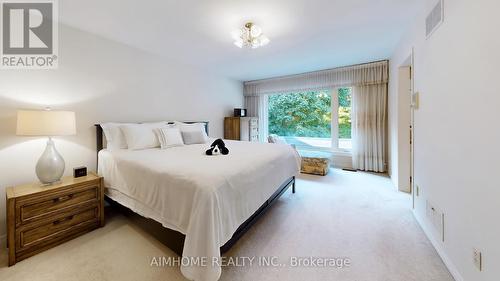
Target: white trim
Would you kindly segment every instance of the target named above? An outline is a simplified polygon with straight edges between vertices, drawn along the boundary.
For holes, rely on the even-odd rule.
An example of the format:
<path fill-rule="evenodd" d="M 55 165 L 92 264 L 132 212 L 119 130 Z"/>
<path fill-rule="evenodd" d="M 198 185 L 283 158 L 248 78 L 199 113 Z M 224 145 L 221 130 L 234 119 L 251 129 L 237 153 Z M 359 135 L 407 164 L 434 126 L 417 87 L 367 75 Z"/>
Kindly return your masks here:
<path fill-rule="evenodd" d="M 339 140 L 339 131 L 338 116 L 339 100 L 338 96 L 339 88 L 337 87 L 332 90 L 330 94 L 331 96 L 331 138 L 332 150 L 338 150 Z"/>
<path fill-rule="evenodd" d="M 430 230 L 429 230 L 427 226 L 419 217 L 416 213 L 414 209 L 412 212 L 415 218 L 427 237 L 430 241 L 450 273 L 456 281 L 464 281 L 464 279 L 459 272 L 457 268 L 452 261 L 448 256 L 445 251 L 443 247 L 441 246 L 440 241 L 437 241 Z"/>
<path fill-rule="evenodd" d="M 341 150 L 333 150 L 329 151 L 331 152 L 333 156 L 342 157 L 352 157 L 352 155 L 351 151 Z"/>

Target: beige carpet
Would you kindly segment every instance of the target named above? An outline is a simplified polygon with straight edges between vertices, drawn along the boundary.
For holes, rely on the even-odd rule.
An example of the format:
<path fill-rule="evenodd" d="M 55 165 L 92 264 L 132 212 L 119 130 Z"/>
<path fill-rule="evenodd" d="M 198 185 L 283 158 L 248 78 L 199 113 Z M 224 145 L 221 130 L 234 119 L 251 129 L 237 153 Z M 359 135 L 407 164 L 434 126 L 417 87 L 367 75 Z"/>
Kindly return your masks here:
<path fill-rule="evenodd" d="M 287 264 L 292 256 L 339 257 L 348 257 L 352 264 L 349 268 L 273 267 L 224 267 L 221 280 L 328 280 L 351 281 L 442 281 L 453 280 L 449 273 L 411 214 L 409 195 L 395 192 L 388 178 L 368 173 L 354 173 L 334 169 L 327 177 L 301 175 L 297 182 L 297 193 L 293 195 L 288 191 L 275 205 L 230 251 L 227 255 L 245 257 L 278 256 L 281 262 Z M 105 227 L 21 262 L 10 268 L 6 267 L 7 259 L 5 248 L 0 251 L 0 280 L 67 280 L 184 280 L 178 267 L 150 267 L 151 257 L 174 256 L 173 252 L 131 223 L 121 214 L 112 214 L 107 217 L 107 223 Z"/>

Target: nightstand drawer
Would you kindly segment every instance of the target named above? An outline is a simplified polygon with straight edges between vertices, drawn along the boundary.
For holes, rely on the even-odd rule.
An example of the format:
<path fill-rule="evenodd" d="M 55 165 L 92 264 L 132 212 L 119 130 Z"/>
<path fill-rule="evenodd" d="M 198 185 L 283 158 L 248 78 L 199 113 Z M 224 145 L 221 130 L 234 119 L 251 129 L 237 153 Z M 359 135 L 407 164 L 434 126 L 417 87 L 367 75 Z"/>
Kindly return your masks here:
<path fill-rule="evenodd" d="M 53 242 L 56 242 L 69 236 L 73 233 L 82 231 L 82 229 L 94 227 L 92 228 L 98 227 L 98 221 L 99 207 L 95 205 L 83 209 L 61 214 L 52 220 L 36 223 L 20 228 L 16 234 L 17 238 L 16 252 L 24 251 L 31 247 L 49 244 Z"/>
<path fill-rule="evenodd" d="M 18 200 L 16 203 L 16 224 L 18 225 L 27 224 L 37 220 L 42 220 L 49 217 L 53 217 L 55 213 L 63 211 L 93 202 L 97 203 L 99 196 L 99 192 L 98 181 L 97 184 L 89 184 L 69 189 L 42 197 L 26 199 L 27 200 Z"/>
<path fill-rule="evenodd" d="M 75 178 L 71 176 L 63 177 L 59 183 L 44 186 L 37 182 L 7 188 L 7 216 L 9 259 L 8 264 L 11 266 L 22 260 L 84 234 L 104 225 L 104 191 L 103 178 L 92 172 L 86 176 Z"/>

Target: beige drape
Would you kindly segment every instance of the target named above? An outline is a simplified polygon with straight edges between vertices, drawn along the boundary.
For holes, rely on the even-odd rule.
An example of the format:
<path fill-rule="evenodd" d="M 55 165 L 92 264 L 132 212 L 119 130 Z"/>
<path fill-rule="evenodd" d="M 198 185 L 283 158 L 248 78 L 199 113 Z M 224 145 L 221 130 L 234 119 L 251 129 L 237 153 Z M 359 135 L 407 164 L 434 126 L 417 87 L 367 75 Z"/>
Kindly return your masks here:
<path fill-rule="evenodd" d="M 267 142 L 268 132 L 268 95 L 262 95 L 258 96 L 245 96 L 244 101 L 244 106 L 247 110 L 248 116 L 253 117 L 257 117 L 259 118 L 258 122 L 259 126 L 259 140 L 262 142 Z"/>
<path fill-rule="evenodd" d="M 382 172 L 386 172 L 386 157 L 387 97 L 388 95 L 386 82 L 381 84 L 361 86 L 353 87 L 352 106 L 352 135 L 353 147 L 352 151 L 353 167 L 356 169 L 369 171 Z"/>
<path fill-rule="evenodd" d="M 344 87 L 359 86 L 388 83 L 388 61 L 376 62 L 358 65 L 300 74 L 269 79 L 253 81 L 248 81 L 244 83 L 244 96 L 256 96 L 266 94 L 286 93 L 324 89 L 332 89 L 338 87 Z"/>

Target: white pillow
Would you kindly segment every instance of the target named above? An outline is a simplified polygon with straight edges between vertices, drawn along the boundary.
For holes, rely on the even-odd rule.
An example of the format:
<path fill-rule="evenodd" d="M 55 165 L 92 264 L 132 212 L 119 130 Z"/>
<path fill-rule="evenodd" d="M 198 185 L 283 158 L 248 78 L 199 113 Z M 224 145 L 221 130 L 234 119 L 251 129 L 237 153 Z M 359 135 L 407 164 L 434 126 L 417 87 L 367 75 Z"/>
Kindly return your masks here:
<path fill-rule="evenodd" d="M 163 149 L 179 146 L 183 146 L 184 144 L 182 136 L 179 128 L 177 127 L 165 127 L 167 128 L 162 128 L 157 130 L 158 135 L 161 147 Z"/>
<path fill-rule="evenodd" d="M 203 123 L 196 123 L 190 124 L 180 123 L 176 123 L 180 128 L 183 140 L 185 145 L 194 144 L 200 144 L 207 143 L 208 141 L 208 136 L 205 129 L 205 124 Z"/>
<path fill-rule="evenodd" d="M 194 130 L 201 129 L 206 133 L 206 123 L 185 123 L 178 121 L 173 121 L 173 126 L 176 126 L 180 128 L 181 132 L 184 131 Z"/>
<path fill-rule="evenodd" d="M 135 150 L 146 149 L 151 148 L 160 147 L 160 142 L 156 133 L 155 134 L 155 130 L 168 126 L 164 121 L 159 123 L 154 123 L 132 124 L 128 124 L 120 126 L 122 132 L 126 141 L 128 149 Z"/>
<path fill-rule="evenodd" d="M 120 149 L 125 149 L 127 148 L 127 144 L 124 136 L 120 128 L 120 126 L 125 125 L 129 125 L 129 123 L 114 123 L 108 122 L 110 123 L 106 123 L 100 124 L 101 128 L 102 128 L 106 138 L 107 145 L 107 149 L 113 150 Z"/>

